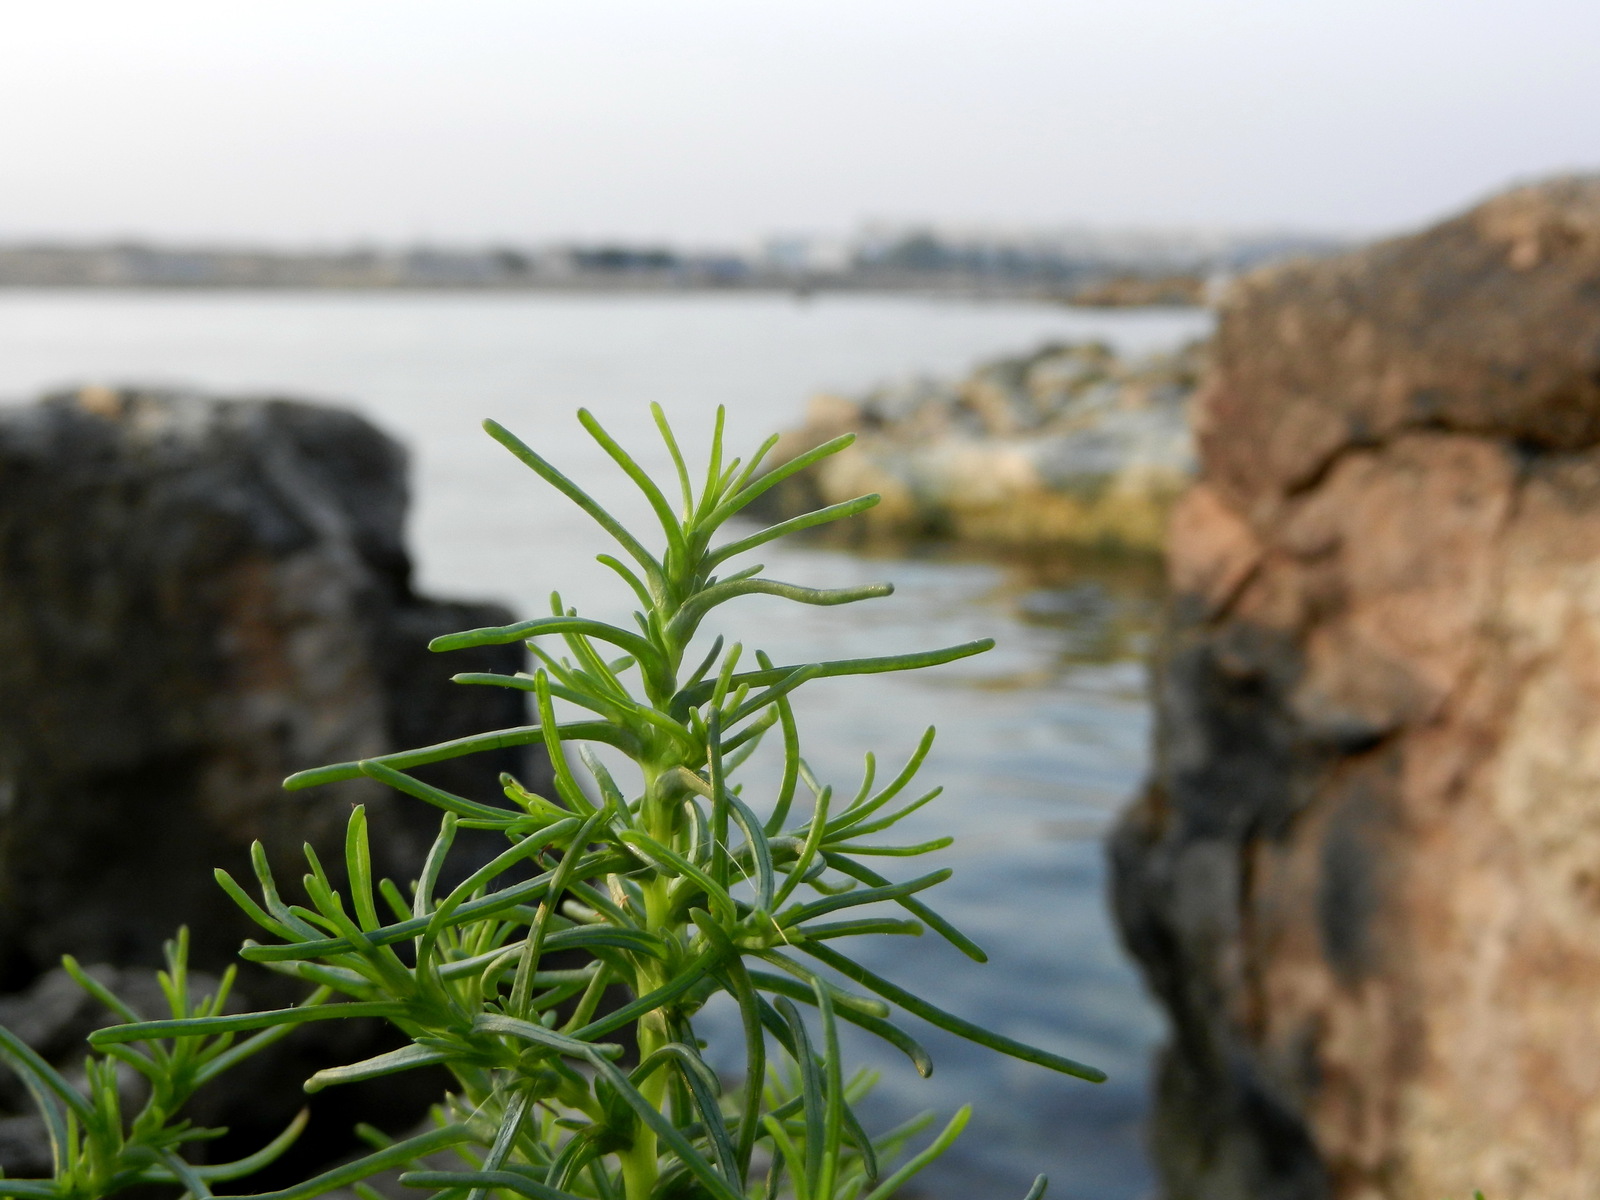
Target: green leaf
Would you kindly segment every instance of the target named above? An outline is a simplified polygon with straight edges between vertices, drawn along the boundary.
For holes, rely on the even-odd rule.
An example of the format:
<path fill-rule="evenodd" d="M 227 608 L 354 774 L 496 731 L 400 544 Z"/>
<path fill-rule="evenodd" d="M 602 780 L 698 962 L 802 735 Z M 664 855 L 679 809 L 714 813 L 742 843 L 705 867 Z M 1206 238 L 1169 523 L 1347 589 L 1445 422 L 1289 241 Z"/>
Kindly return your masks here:
<path fill-rule="evenodd" d="M 573 836 L 568 852 L 557 867 L 521 949 L 519 966 L 514 980 L 510 1002 L 510 1014 L 521 1017 L 527 1014 L 538 963 L 542 955 L 552 913 L 566 890 L 580 856 L 573 849 L 587 845 L 607 814 L 617 812 L 620 799 L 618 794 L 614 799 L 609 797 L 606 808 L 593 813 Z"/>
<path fill-rule="evenodd" d="M 894 1172 L 867 1196 L 864 1200 L 890 1200 L 903 1185 L 947 1150 L 965 1128 L 971 1113 L 970 1106 L 962 1106 L 933 1143 Z"/>
<path fill-rule="evenodd" d="M 732 955 L 721 971 L 726 989 L 738 1004 L 745 1038 L 746 1064 L 746 1081 L 739 1125 L 739 1138 L 735 1149 L 736 1177 L 743 1183 L 747 1178 L 755 1139 L 758 1133 L 762 1096 L 761 1082 L 766 1076 L 765 1041 L 761 1025 L 760 1002 L 746 968 L 738 958 Z"/>
<path fill-rule="evenodd" d="M 537 711 L 544 734 L 544 742 L 551 765 L 557 793 L 570 809 L 586 817 L 595 813 L 595 807 L 584 793 L 573 776 L 562 749 L 562 744 L 555 718 L 548 678 L 543 670 L 535 674 Z"/>
<path fill-rule="evenodd" d="M 503 427 L 490 419 L 482 424 L 487 432 L 545 480 L 573 501 L 613 537 L 644 569 L 653 582 L 661 581 L 661 566 L 636 539 L 608 512 L 577 485 Z"/>
<path fill-rule="evenodd" d="M 893 586 L 887 583 L 830 589 L 816 589 L 774 580 L 753 578 L 729 580 L 703 589 L 686 602 L 673 617 L 669 625 L 669 636 L 687 641 L 697 627 L 699 622 L 713 607 L 742 596 L 757 594 L 772 595 L 813 606 L 834 606 L 887 596 L 893 593 Z"/>
<path fill-rule="evenodd" d="M 545 947 L 552 951 L 600 946 L 621 949 L 663 960 L 669 955 L 660 937 L 643 930 L 611 927 L 603 925 L 588 925 L 559 930 L 546 935 Z"/>
<path fill-rule="evenodd" d="M 579 1040 L 587 1040 L 626 1026 L 688 993 L 719 965 L 724 956 L 722 948 L 712 946 L 678 971 L 676 975 L 664 985 L 607 1014 L 571 1032 L 570 1036 Z"/>
<path fill-rule="evenodd" d="M 85 972 L 75 958 L 69 954 L 62 957 L 62 967 L 74 981 L 81 988 L 105 1007 L 126 1021 L 140 1021 L 142 1017 L 101 983 Z"/>
<path fill-rule="evenodd" d="M 755 876 L 756 907 L 759 911 L 770 912 L 774 904 L 775 890 L 775 878 L 769 841 L 759 819 L 751 809 L 724 787 L 723 794 L 733 820 L 738 824 L 746 839 L 746 844 L 750 850 Z"/>
<path fill-rule="evenodd" d="M 752 686 L 764 686 L 776 683 L 803 666 L 816 667 L 816 678 L 860 675 L 919 669 L 948 663 L 988 651 L 995 645 L 991 637 L 937 650 L 904 654 L 774 667 L 736 675 L 732 684 L 748 683 Z M 691 688 L 682 689 L 672 700 L 673 712 L 698 706 L 711 696 L 712 684 L 700 683 Z"/>
<path fill-rule="evenodd" d="M 901 792 L 915 776 L 931 750 L 936 736 L 936 728 L 930 725 L 925 731 L 912 755 L 897 776 L 883 789 L 869 800 L 859 797 L 830 823 L 830 834 L 837 834 L 858 824 Z M 863 793 L 870 787 L 870 780 L 863 783 Z"/>
<path fill-rule="evenodd" d="M 637 486 L 655 512 L 671 547 L 671 551 L 681 556 L 685 553 L 683 528 L 670 504 L 660 490 L 633 458 L 605 430 L 587 409 L 580 409 L 577 417 L 585 429 Z"/>
<path fill-rule="evenodd" d="M 216 868 L 213 873 L 213 877 L 226 893 L 243 912 L 264 929 L 278 937 L 290 939 L 296 936 L 291 928 L 268 915 L 223 868 Z"/>
<path fill-rule="evenodd" d="M 405 1005 L 394 1001 L 344 1003 L 271 1010 L 245 1014 L 148 1021 L 109 1027 L 94 1031 L 87 1040 L 95 1047 L 163 1038 L 183 1038 L 253 1030 L 282 1025 L 296 1025 L 310 1021 L 367 1017 L 405 1017 Z"/>
<path fill-rule="evenodd" d="M 474 1136 L 465 1125 L 446 1126 L 393 1144 L 375 1153 L 342 1165 L 295 1186 L 267 1193 L 259 1193 L 236 1200 L 310 1200 L 367 1178 L 384 1170 L 405 1165 L 434 1152 L 475 1140 Z"/>
<path fill-rule="evenodd" d="M 377 756 L 371 759 L 335 764 L 294 773 L 285 779 L 282 786 L 289 791 L 362 777 L 364 763 L 375 763 L 399 770 L 477 753 L 534 744 L 543 741 L 543 732 L 537 724 L 468 736 L 413 750 Z M 610 744 L 633 756 L 641 752 L 638 743 L 631 733 L 605 721 L 563 723 L 560 730 L 563 739 L 570 741 L 587 740 Z"/>
<path fill-rule="evenodd" d="M 955 839 L 950 836 L 942 836 L 925 842 L 909 845 L 889 846 L 866 843 L 862 844 L 849 843 L 830 845 L 830 852 L 842 855 L 857 855 L 891 857 L 915 857 L 945 849 L 952 845 Z"/>
<path fill-rule="evenodd" d="M 715 1073 L 689 1046 L 678 1041 L 661 1046 L 632 1073 L 629 1080 L 636 1085 L 659 1063 L 670 1061 L 678 1066 L 709 1138 L 718 1164 L 725 1178 L 742 1182 L 742 1169 L 719 1103 L 720 1086 Z"/>
<path fill-rule="evenodd" d="M 776 837 L 786 824 L 799 779 L 800 759 L 798 731 L 791 704 L 786 696 L 778 695 L 775 705 L 779 715 L 783 740 L 784 768 L 774 806 L 764 827 L 769 838 Z M 757 659 L 764 671 L 774 671 L 770 658 L 763 651 L 757 651 Z"/>
<path fill-rule="evenodd" d="M 346 866 L 352 902 L 362 929 L 368 933 L 381 925 L 376 911 L 369 838 L 368 840 L 365 806 L 358 805 L 353 808 L 347 823 L 346 844 Z"/>
<path fill-rule="evenodd" d="M 968 957 L 979 963 L 986 963 L 988 959 L 986 952 L 944 918 L 913 896 L 896 897 L 895 902 L 918 917 Z M 888 886 L 888 880 L 870 869 L 843 856 L 824 851 L 824 861 L 833 869 L 874 887 Z"/>
<path fill-rule="evenodd" d="M 780 927 L 788 928 L 800 925 L 813 917 L 846 908 L 885 901 L 898 900 L 915 892 L 927 889 L 948 879 L 953 873 L 950 868 L 943 868 L 904 883 L 849 891 L 835 896 L 830 896 L 795 906 L 776 918 Z"/>
<path fill-rule="evenodd" d="M 583 1200 L 573 1194 L 547 1185 L 519 1172 L 503 1170 L 456 1171 L 413 1171 L 402 1174 L 398 1180 L 404 1186 L 416 1188 L 438 1188 L 457 1191 L 469 1188 L 493 1188 L 502 1189 L 537 1200 Z"/>
<path fill-rule="evenodd" d="M 820 977 L 816 972 L 771 950 L 758 953 L 760 960 L 779 967 L 793 977 L 793 981 L 752 970 L 751 977 L 764 989 L 810 1004 L 812 990 L 819 982 L 828 989 L 838 1009 L 845 1013 L 855 1013 L 878 1018 L 886 1017 L 891 1009 L 881 1000 L 852 993 Z"/>
<path fill-rule="evenodd" d="M 687 466 L 675 436 L 659 403 L 652 402 L 650 409 L 653 420 L 672 459 L 681 489 L 685 519 L 692 515 L 694 507 L 693 491 Z"/>
<path fill-rule="evenodd" d="M 792 1054 L 800 1070 L 802 1093 L 801 1113 L 805 1127 L 805 1173 L 815 1194 L 820 1197 L 827 1195 L 820 1186 L 826 1147 L 825 1123 L 828 1106 L 824 1076 L 803 1022 L 793 1004 L 787 998 L 779 997 L 776 1009 L 789 1027 L 793 1041 Z"/>
<path fill-rule="evenodd" d="M 623 1053 L 623 1046 L 609 1043 L 593 1043 L 553 1031 L 539 1024 L 507 1016 L 483 1013 L 474 1019 L 472 1027 L 474 1032 L 499 1034 L 540 1045 L 570 1056 L 589 1058 L 592 1053 L 615 1059 Z"/>
<path fill-rule="evenodd" d="M 704 871 L 670 848 L 641 831 L 629 830 L 618 835 L 620 841 L 634 851 L 644 861 L 663 874 L 688 878 L 704 891 L 711 905 L 726 925 L 736 924 L 738 918 L 736 908 L 731 896 Z"/>
<path fill-rule="evenodd" d="M 518 622 L 507 626 L 482 628 L 438 637 L 429 642 L 429 649 L 437 652 L 518 642 L 545 634 L 577 633 L 616 645 L 638 660 L 647 671 L 659 678 L 670 675 L 667 666 L 656 646 L 641 636 L 601 621 L 581 617 L 549 616 Z"/>
<path fill-rule="evenodd" d="M 627 1078 L 611 1063 L 596 1053 L 590 1056 L 591 1065 L 616 1091 L 618 1095 L 672 1152 L 677 1159 L 704 1185 L 716 1200 L 745 1200 L 730 1184 L 694 1147 L 687 1137 L 630 1084 Z"/>
<path fill-rule="evenodd" d="M 445 924 L 452 927 L 470 923 L 484 917 L 515 908 L 544 894 L 553 878 L 553 872 L 547 872 L 535 878 L 460 905 Z M 319 938 L 278 946 L 247 945 L 239 952 L 247 961 L 276 962 L 322 957 L 356 950 L 356 946 L 348 938 Z M 424 932 L 433 918 L 428 915 L 384 927 L 367 936 L 367 941 L 373 945 L 388 945 L 407 940 Z M 580 864 L 579 871 L 599 876 L 620 869 L 631 869 L 636 865 L 633 859 L 616 853 L 602 853 L 585 858 Z"/>
<path fill-rule="evenodd" d="M 694 515 L 694 523 L 707 529 L 714 529 L 718 523 L 713 512 L 707 511 L 721 501 L 720 488 L 722 477 L 723 435 L 725 427 L 726 407 L 718 404 L 711 439 L 705 483 L 702 490 L 701 501 Z"/>
<path fill-rule="evenodd" d="M 894 918 L 861 918 L 838 922 L 807 925 L 803 931 L 806 938 L 813 940 L 827 940 L 866 935 L 921 936 L 925 928 L 921 922 Z"/>
<path fill-rule="evenodd" d="M 1107 1077 L 1103 1071 L 1058 1054 L 1035 1047 L 991 1031 L 945 1011 L 911 994 L 824 945 L 809 942 L 800 944 L 799 949 L 817 958 L 854 981 L 866 987 L 910 1013 L 942 1029 L 1020 1060 L 1029 1062 L 1094 1083 L 1104 1082 Z"/>
<path fill-rule="evenodd" d="M 835 1015 L 829 991 L 818 982 L 814 986 L 815 997 L 820 1011 L 823 1033 L 822 1065 L 826 1076 L 827 1104 L 825 1111 L 825 1142 L 822 1180 L 819 1190 L 825 1195 L 832 1194 L 840 1155 L 845 1105 L 845 1089 L 842 1073 L 842 1058 Z"/>
<path fill-rule="evenodd" d="M 739 721 L 775 703 L 779 697 L 786 695 L 810 680 L 820 676 L 820 668 L 817 664 L 799 668 L 780 682 L 752 696 L 728 714 L 724 725 L 730 727 Z"/>
<path fill-rule="evenodd" d="M 272 1027 L 255 1034 L 208 1058 L 204 1066 L 195 1074 L 194 1081 L 196 1088 L 203 1085 L 245 1059 L 267 1048 L 290 1034 L 296 1026 L 287 1023 L 281 1026 Z M 301 1003 L 300 1007 L 309 1008 L 321 1005 L 334 993 L 328 985 L 319 987 Z M 107 1046 L 108 1053 L 114 1047 Z"/>
<path fill-rule="evenodd" d="M 844 449 L 855 441 L 855 435 L 847 433 L 803 453 L 774 468 L 720 504 L 706 521 L 713 528 L 779 483 L 811 465 Z"/>
<path fill-rule="evenodd" d="M 54 1181 L 5 1178 L 0 1178 L 0 1197 L 16 1197 L 20 1200 L 60 1200 L 62 1194 Z"/>
<path fill-rule="evenodd" d="M 369 1079 L 446 1061 L 452 1056 L 445 1051 L 414 1044 L 348 1065 L 320 1070 L 310 1077 L 303 1086 L 308 1094 L 315 1093 L 327 1087 Z"/>
<path fill-rule="evenodd" d="M 788 534 L 858 514 L 877 505 L 881 498 L 876 494 L 871 494 L 809 512 L 770 526 L 744 538 L 719 548 L 707 558 L 707 566 L 713 566 L 730 558 Z"/>
<path fill-rule="evenodd" d="M 22 1080 L 50 1128 L 52 1142 L 64 1148 L 67 1141 L 65 1119 L 58 1102 L 85 1124 L 92 1124 L 96 1117 L 93 1108 L 68 1082 L 35 1051 L 4 1026 L 0 1024 L 0 1055 Z"/>
<path fill-rule="evenodd" d="M 248 1156 L 226 1163 L 198 1166 L 192 1168 L 196 1175 L 208 1182 L 223 1182 L 251 1175 L 276 1161 L 298 1138 L 308 1123 L 310 1114 L 308 1109 L 302 1109 L 291 1121 L 287 1127 L 265 1146 Z"/>

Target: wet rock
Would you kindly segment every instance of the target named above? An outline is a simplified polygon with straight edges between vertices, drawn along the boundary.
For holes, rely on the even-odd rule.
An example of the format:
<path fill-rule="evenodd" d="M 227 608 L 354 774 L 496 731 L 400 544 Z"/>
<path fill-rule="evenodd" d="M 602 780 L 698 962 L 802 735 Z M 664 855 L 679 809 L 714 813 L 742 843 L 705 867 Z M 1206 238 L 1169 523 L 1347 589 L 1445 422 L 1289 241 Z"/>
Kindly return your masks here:
<path fill-rule="evenodd" d="M 856 534 L 870 538 L 934 536 L 1013 547 L 1066 546 L 1148 550 L 1160 548 L 1170 505 L 1190 479 L 1194 460 L 1186 407 L 1200 370 L 1201 347 L 1135 362 L 1119 359 L 1103 344 L 1049 345 L 1031 355 L 985 363 L 960 383 L 910 379 L 855 398 L 824 395 L 812 401 L 804 427 L 785 436 L 772 455 L 776 466 L 844 432 L 858 433 L 857 443 L 763 496 L 766 514 L 781 518 L 876 491 L 883 501 L 851 524 Z"/>
<path fill-rule="evenodd" d="M 259 838 L 289 890 L 304 871 L 300 845 L 310 841 L 337 875 L 345 821 L 353 803 L 369 806 L 377 869 L 403 883 L 414 878 L 438 825 L 436 811 L 363 780 L 288 794 L 279 785 L 289 772 L 526 722 L 520 693 L 450 685 L 452 672 L 518 670 L 520 647 L 431 656 L 424 646 L 436 634 L 511 620 L 499 606 L 431 600 L 413 593 L 402 528 L 406 499 L 404 450 L 356 414 L 281 400 L 217 400 L 193 395 L 90 389 L 0 411 L 0 984 L 9 991 L 62 984 L 48 972 L 63 953 L 118 968 L 158 966 L 163 941 L 186 923 L 199 967 L 219 971 L 253 929 L 212 881 L 217 865 L 249 880 L 248 845 Z M 375 1031 L 328 1021 L 351 1031 L 293 1037 L 246 1114 L 229 1116 L 240 1130 L 288 1119 L 307 1070 L 372 1044 Z M 494 800 L 499 771 L 538 772 L 519 751 L 506 751 L 437 765 L 427 777 L 447 789 Z M 262 973 L 245 984 L 258 1006 L 298 999 L 303 985 Z M 413 1120 L 416 1100 L 393 1087 L 373 1090 L 379 1112 L 390 1099 Z M 365 1101 L 352 1093 L 338 1099 L 357 1112 Z M 36 1003 L 20 1015 L 56 1019 Z"/>
<path fill-rule="evenodd" d="M 1171 1200 L 1363 1200 L 1484 1194 L 1582 1198 L 1600 1193 L 1600 803 L 1600 211 L 1600 178 L 1520 188 L 1424 233 L 1329 261 L 1270 268 L 1244 279 L 1224 302 L 1213 372 L 1196 403 L 1202 478 L 1176 509 L 1169 563 L 1174 595 L 1158 675 L 1155 777 L 1113 838 L 1115 907 L 1125 938 L 1174 1023 L 1159 1069 L 1155 1146 Z"/>

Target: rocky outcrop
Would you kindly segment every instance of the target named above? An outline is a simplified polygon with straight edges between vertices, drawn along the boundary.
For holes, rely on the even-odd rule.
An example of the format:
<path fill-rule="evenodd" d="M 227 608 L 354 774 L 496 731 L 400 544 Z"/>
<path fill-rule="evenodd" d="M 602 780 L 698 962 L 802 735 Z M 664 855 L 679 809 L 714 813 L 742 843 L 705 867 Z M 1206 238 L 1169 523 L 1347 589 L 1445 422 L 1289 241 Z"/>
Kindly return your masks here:
<path fill-rule="evenodd" d="M 844 432 L 858 433 L 857 443 L 766 493 L 764 513 L 780 518 L 876 491 L 882 503 L 850 523 L 854 535 L 870 538 L 941 537 L 1005 547 L 1072 546 L 1147 551 L 1160 548 L 1170 506 L 1190 479 L 1194 461 L 1186 407 L 1200 368 L 1200 346 L 1139 361 L 1122 360 L 1101 343 L 1048 345 L 1031 355 L 986 363 L 958 384 L 919 379 L 879 389 L 857 399 L 824 394 L 812 400 L 804 427 L 784 436 L 770 460 L 775 467 Z"/>
<path fill-rule="evenodd" d="M 379 869 L 403 881 L 414 877 L 437 827 L 437 812 L 363 781 L 289 794 L 279 784 L 291 771 L 525 722 L 519 693 L 450 685 L 455 670 L 518 670 L 519 647 L 430 656 L 424 645 L 435 634 L 509 620 L 499 606 L 435 601 L 413 594 L 404 540 L 405 451 L 355 414 L 280 400 L 219 400 L 94 388 L 0 411 L 0 985 L 19 991 L 69 951 L 86 963 L 153 967 L 178 924 L 190 926 L 196 963 L 217 971 L 254 930 L 214 884 L 216 865 L 249 880 L 248 844 L 259 837 L 284 880 L 303 874 L 300 844 L 311 842 L 336 872 L 351 804 L 370 806 Z M 526 772 L 522 754 L 509 751 L 437 765 L 430 780 L 452 790 L 494 798 L 499 771 Z M 298 1108 L 299 1067 L 280 1059 L 278 1095 L 252 1097 L 263 1123 Z M 255 1004 L 279 1002 L 276 976 L 257 975 L 243 985 Z M 315 1036 L 283 1043 L 313 1056 Z M 259 1124 L 232 1113 L 235 1127 Z M 361 1097 L 338 1098 L 359 1111 Z"/>
<path fill-rule="evenodd" d="M 1160 1065 L 1155 1145 L 1171 1200 L 1430 1200 L 1473 1193 L 1575 1200 L 1600 1194 L 1600 505 L 1600 178 L 1521 188 L 1426 232 L 1331 261 L 1273 268 L 1244 279 L 1225 302 L 1211 376 L 1196 403 L 1203 478 L 1176 510 L 1171 541 L 1172 610 L 1158 678 L 1155 778 L 1113 839 L 1116 909 L 1126 940 L 1173 1019 L 1174 1035 Z"/>
<path fill-rule="evenodd" d="M 1071 305 L 1083 307 L 1121 308 L 1182 306 L 1191 307 L 1207 303 L 1207 279 L 1199 274 L 1179 274 L 1157 275 L 1121 274 L 1094 281 L 1072 292 L 1066 301 Z"/>

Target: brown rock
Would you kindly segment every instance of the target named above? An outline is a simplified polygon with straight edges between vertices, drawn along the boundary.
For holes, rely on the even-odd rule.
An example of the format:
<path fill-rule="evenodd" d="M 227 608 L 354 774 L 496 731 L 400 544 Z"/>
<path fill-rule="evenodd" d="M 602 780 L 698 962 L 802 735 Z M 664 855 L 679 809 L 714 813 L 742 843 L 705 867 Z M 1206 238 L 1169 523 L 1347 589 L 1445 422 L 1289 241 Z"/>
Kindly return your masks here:
<path fill-rule="evenodd" d="M 1600 1194 L 1600 669 L 1600 179 L 1521 188 L 1427 232 L 1334 260 L 1268 269 L 1244 280 L 1225 304 L 1214 372 L 1201 393 L 1202 482 L 1178 507 L 1170 549 L 1175 598 L 1157 683 L 1156 775 L 1113 839 L 1117 917 L 1175 1025 L 1160 1071 L 1156 1148 L 1171 1200 L 1435 1199 L 1473 1193 L 1575 1200 Z"/>
<path fill-rule="evenodd" d="M 435 634 L 507 620 L 499 607 L 442 603 L 413 595 L 400 527 L 406 502 L 403 449 L 354 414 L 282 401 L 224 401 L 92 389 L 0 415 L 0 788 L 6 819 L 0 834 L 0 960 L 5 980 L 24 982 L 70 951 L 86 961 L 157 965 L 163 942 L 181 922 L 191 927 L 197 960 L 213 967 L 227 962 L 246 932 L 210 877 L 216 865 L 248 877 L 247 847 L 259 837 L 292 880 L 303 841 L 338 851 L 350 804 L 370 803 L 385 869 L 409 879 L 437 828 L 437 812 L 366 783 L 286 794 L 279 783 L 290 771 L 523 722 L 524 707 L 512 692 L 451 686 L 447 676 L 460 669 L 516 669 L 519 652 L 433 657 L 424 647 Z M 456 789 L 497 794 L 496 773 L 525 765 L 516 753 L 456 761 Z"/>
<path fill-rule="evenodd" d="M 1199 436 L 1208 479 L 1252 520 L 1271 521 L 1281 500 L 1312 483 L 1336 454 L 1350 447 L 1384 442 L 1404 428 L 1465 431 L 1547 450 L 1579 449 L 1600 440 L 1600 306 L 1596 300 L 1595 260 L 1600 254 L 1600 181 L 1575 179 L 1511 192 L 1418 236 L 1390 241 L 1338 259 L 1291 263 L 1258 272 L 1237 283 L 1224 302 L 1211 379 L 1197 400 Z"/>

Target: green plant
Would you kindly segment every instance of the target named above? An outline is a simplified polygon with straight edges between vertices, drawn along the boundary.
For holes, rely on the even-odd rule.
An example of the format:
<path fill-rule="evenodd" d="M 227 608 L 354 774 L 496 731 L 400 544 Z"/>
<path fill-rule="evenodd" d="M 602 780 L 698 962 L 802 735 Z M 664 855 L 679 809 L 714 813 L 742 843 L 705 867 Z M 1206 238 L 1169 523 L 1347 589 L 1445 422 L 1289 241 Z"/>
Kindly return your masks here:
<path fill-rule="evenodd" d="M 305 905 L 285 902 L 259 844 L 253 851 L 260 901 L 222 871 L 218 882 L 269 936 L 241 955 L 315 988 L 296 1008 L 236 1015 L 222 1012 L 222 997 L 189 1000 L 182 939 L 170 949 L 167 1020 L 142 1020 L 80 971 L 80 982 L 127 1021 L 92 1034 L 86 1097 L 13 1037 L 0 1034 L 0 1050 L 32 1088 L 51 1128 L 57 1168 L 53 1180 L 0 1180 L 0 1195 L 90 1200 L 145 1182 L 172 1182 L 196 1198 L 274 1158 L 299 1132 L 296 1125 L 252 1158 L 224 1166 L 189 1165 L 181 1150 L 205 1132 L 183 1122 L 182 1103 L 198 1085 L 303 1023 L 357 1016 L 386 1018 L 410 1040 L 404 1048 L 314 1075 L 307 1091 L 426 1066 L 447 1067 L 455 1083 L 427 1132 L 377 1145 L 370 1155 L 270 1197 L 299 1200 L 351 1185 L 370 1198 L 369 1176 L 404 1166 L 401 1182 L 445 1198 L 531 1198 L 884 1200 L 952 1142 L 967 1120 L 966 1108 L 898 1170 L 884 1164 L 921 1125 L 869 1138 L 853 1111 L 866 1079 L 845 1080 L 837 1035 L 842 1020 L 884 1039 L 927 1075 L 929 1055 L 891 1016 L 894 1007 L 1000 1052 L 1087 1080 L 1102 1080 L 1100 1071 L 980 1028 L 909 993 L 837 949 L 849 937 L 937 933 L 978 963 L 985 954 L 920 899 L 949 869 L 891 883 L 868 860 L 926 855 L 951 841 L 885 846 L 870 840 L 939 795 L 937 788 L 904 800 L 934 738 L 931 728 L 900 771 L 880 787 L 871 755 L 859 788 L 841 804 L 804 761 L 789 694 L 812 679 L 937 666 L 989 649 L 987 640 L 919 654 L 781 666 L 717 637 L 697 656 L 689 649 L 715 606 L 758 592 L 823 606 L 888 595 L 888 585 L 821 591 L 765 579 L 756 565 L 716 575 L 728 561 L 786 534 L 861 512 L 876 496 L 831 506 L 713 547 L 716 531 L 766 489 L 848 444 L 842 437 L 758 476 L 770 439 L 747 464 L 723 461 L 721 414 L 698 492 L 665 418 L 653 410 L 682 490 L 678 508 L 587 412 L 582 424 L 642 492 L 661 523 L 666 549 L 657 556 L 563 473 L 495 423 L 487 431 L 612 535 L 631 561 L 600 555 L 637 596 L 636 630 L 584 618 L 553 596 L 551 616 L 436 639 L 433 650 L 526 641 L 538 663 L 531 675 L 458 675 L 459 682 L 532 692 L 538 723 L 294 775 L 290 789 L 364 776 L 444 810 L 438 839 L 410 893 L 371 875 L 365 812 L 353 810 L 345 841 L 344 894 L 309 847 Z M 407 773 L 418 766 L 485 749 L 542 742 L 555 769 L 551 797 L 502 776 L 507 806 L 446 793 Z M 730 996 L 743 1022 L 743 1086 L 726 1092 L 705 1059 L 694 1016 L 715 993 Z M 502 833 L 508 848 L 453 889 L 438 885 L 447 854 L 463 828 Z M 774 728 L 782 745 L 782 779 L 760 810 L 733 775 Z M 148 1079 L 149 1101 L 125 1122 L 113 1067 L 121 1062 Z M 593 747 L 617 751 L 632 769 L 620 783 Z M 574 746 L 591 783 L 581 787 L 564 752 Z M 551 965 L 556 951 L 581 951 L 584 966 Z M 560 638 L 569 656 L 559 658 L 539 639 Z M 557 702 L 586 712 L 563 720 Z"/>

